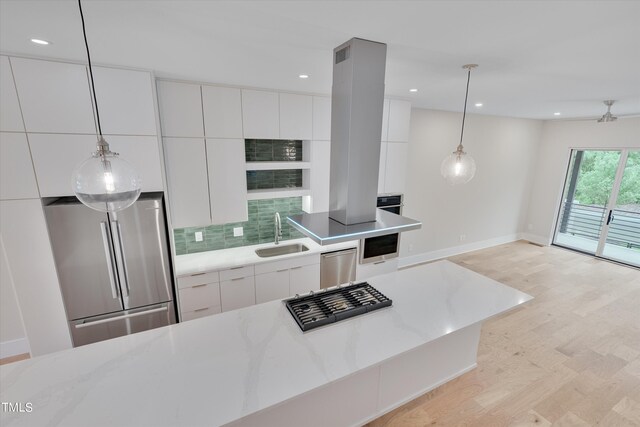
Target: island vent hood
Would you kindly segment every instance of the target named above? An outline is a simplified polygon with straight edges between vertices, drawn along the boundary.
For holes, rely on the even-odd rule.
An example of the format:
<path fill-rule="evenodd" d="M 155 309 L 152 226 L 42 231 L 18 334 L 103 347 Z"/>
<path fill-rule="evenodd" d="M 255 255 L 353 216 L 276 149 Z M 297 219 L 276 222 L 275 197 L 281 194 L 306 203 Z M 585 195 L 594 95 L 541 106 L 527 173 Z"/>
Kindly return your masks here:
<path fill-rule="evenodd" d="M 331 126 L 330 212 L 295 215 L 286 218 L 291 225 L 321 245 L 379 236 L 421 228 L 421 222 L 385 211 L 376 208 L 384 95 L 384 85 L 386 54 L 386 44 L 354 38 L 333 50 L 333 76 Z"/>

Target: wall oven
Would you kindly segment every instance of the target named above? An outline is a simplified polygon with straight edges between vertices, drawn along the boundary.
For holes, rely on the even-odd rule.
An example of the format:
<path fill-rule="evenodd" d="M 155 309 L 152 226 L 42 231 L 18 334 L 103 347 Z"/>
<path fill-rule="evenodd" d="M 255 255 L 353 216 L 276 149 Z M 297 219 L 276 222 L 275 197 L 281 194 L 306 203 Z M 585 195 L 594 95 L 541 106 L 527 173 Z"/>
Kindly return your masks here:
<path fill-rule="evenodd" d="M 399 256 L 400 233 L 395 233 L 386 235 L 364 239 L 360 240 L 360 255 L 359 260 L 360 264 L 374 263 L 397 257 Z M 377 199 L 377 208 L 385 210 L 400 215 L 402 214 L 403 198 L 403 194 L 386 194 L 384 195 L 379 195 Z"/>

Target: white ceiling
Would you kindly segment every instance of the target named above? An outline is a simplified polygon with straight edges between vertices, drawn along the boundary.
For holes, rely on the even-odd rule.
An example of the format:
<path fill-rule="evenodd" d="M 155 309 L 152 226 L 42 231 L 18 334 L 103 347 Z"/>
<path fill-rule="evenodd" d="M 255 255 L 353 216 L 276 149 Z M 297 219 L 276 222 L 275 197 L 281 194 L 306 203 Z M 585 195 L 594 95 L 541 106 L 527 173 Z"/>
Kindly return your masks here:
<path fill-rule="evenodd" d="M 616 99 L 613 114 L 640 114 L 640 1 L 211 1 L 123 1 L 85 0 L 83 4 L 93 62 L 155 70 L 158 76 L 226 84 L 329 94 L 331 89 L 332 49 L 353 36 L 388 43 L 386 95 L 412 99 L 414 106 L 453 111 L 462 110 L 466 76 L 462 64 L 477 63 L 481 66 L 472 74 L 470 92 L 471 111 L 485 114 L 544 119 L 553 118 L 553 112 L 562 111 L 562 117 L 595 117 L 604 113 L 603 99 Z M 76 0 L 0 0 L 0 51 L 84 61 L 85 55 Z M 50 46 L 36 46 L 28 40 L 34 37 L 52 41 Z M 485 103 L 481 110 L 472 106 L 476 101 Z M 298 79 L 300 73 L 310 74 L 309 80 Z M 417 94 L 409 94 L 408 88 L 419 88 Z"/>

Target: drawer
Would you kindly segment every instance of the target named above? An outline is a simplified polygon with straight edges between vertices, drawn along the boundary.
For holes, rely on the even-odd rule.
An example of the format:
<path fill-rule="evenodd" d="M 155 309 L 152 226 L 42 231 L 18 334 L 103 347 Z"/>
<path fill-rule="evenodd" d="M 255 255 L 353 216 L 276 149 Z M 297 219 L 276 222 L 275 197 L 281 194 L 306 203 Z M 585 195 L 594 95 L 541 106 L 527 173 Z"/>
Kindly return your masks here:
<path fill-rule="evenodd" d="M 221 313 L 221 306 L 214 306 L 212 307 L 203 308 L 192 311 L 186 312 L 181 312 L 181 319 L 183 322 L 215 314 Z"/>
<path fill-rule="evenodd" d="M 315 264 L 320 264 L 320 254 L 313 254 L 311 255 L 299 256 L 277 261 L 266 262 L 255 265 L 255 275 L 266 273 L 280 271 L 285 269 L 289 269 Z"/>
<path fill-rule="evenodd" d="M 216 270 L 211 272 L 197 273 L 178 277 L 178 289 L 186 288 L 190 287 L 194 285 L 200 285 L 209 283 L 220 282 L 219 274 Z"/>
<path fill-rule="evenodd" d="M 208 283 L 210 284 L 195 285 L 191 287 L 179 289 L 179 293 L 180 307 L 181 313 L 212 306 L 217 306 L 221 305 L 220 300 L 220 285 L 217 283 Z"/>
<path fill-rule="evenodd" d="M 245 266 L 236 267 L 220 271 L 220 281 L 225 281 L 254 275 L 254 265 L 247 265 Z"/>

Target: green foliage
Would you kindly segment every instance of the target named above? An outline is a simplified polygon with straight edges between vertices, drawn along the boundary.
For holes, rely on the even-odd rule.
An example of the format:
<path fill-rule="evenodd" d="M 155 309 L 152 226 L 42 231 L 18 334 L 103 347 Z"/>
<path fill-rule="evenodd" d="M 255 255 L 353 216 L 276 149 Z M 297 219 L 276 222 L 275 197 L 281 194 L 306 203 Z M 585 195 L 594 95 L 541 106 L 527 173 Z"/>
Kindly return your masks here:
<path fill-rule="evenodd" d="M 606 205 L 611 192 L 620 157 L 620 152 L 612 151 L 585 151 L 583 156 L 574 199 L 583 204 Z M 640 204 L 640 151 L 633 151 L 629 155 L 616 205 Z"/>

